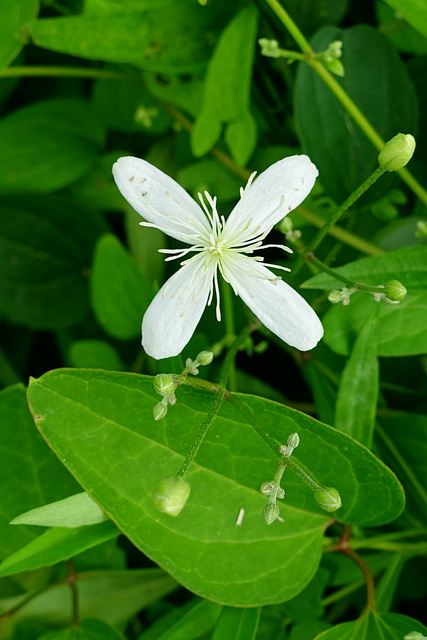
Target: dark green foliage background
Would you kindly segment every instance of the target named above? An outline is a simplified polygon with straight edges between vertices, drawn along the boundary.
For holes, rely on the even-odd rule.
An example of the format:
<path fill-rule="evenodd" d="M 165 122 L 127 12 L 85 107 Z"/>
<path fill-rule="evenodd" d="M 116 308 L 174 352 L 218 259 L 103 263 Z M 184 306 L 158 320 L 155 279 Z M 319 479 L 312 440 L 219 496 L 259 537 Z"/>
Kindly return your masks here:
<path fill-rule="evenodd" d="M 412 630 L 427 635 L 422 599 L 426 597 L 427 456 L 427 191 L 426 103 L 427 7 L 416 0 L 281 0 L 1 0 L 0 9 L 0 561 L 0 640 L 329 640 L 346 638 L 400 640 Z M 316 256 L 337 271 L 323 274 L 310 263 L 285 279 L 303 294 L 322 319 L 326 335 L 314 351 L 300 355 L 263 329 L 253 334 L 236 360 L 234 391 L 266 432 L 283 442 L 295 431 L 302 437 L 294 458 L 320 484 L 339 489 L 344 507 L 332 515 L 320 510 L 308 488 L 288 469 L 283 479 L 282 521 L 266 526 L 260 484 L 273 478 L 278 460 L 235 406 L 225 401 L 187 477 L 192 489 L 188 505 L 176 520 L 156 511 L 150 498 L 157 483 L 177 470 L 214 398 L 209 391 L 182 386 L 164 421 L 153 421 L 153 374 L 181 371 L 187 358 L 212 347 L 218 357 L 200 375 L 215 382 L 230 337 L 209 308 L 182 355 L 159 362 L 147 357 L 140 345 L 141 319 L 154 294 L 177 266 L 163 261 L 157 249 L 177 246 L 157 230 L 138 227 L 140 219 L 119 194 L 111 175 L 111 166 L 122 154 L 142 157 L 176 179 L 193 195 L 205 189 L 218 197 L 220 214 L 229 214 L 251 170 L 261 171 L 284 156 L 306 152 L 321 174 L 311 195 L 290 217 L 301 235 L 286 266 L 296 266 L 299 243 L 306 246 L 334 209 L 376 168 L 378 151 L 350 105 L 338 99 L 342 89 L 385 141 L 399 132 L 414 134 L 418 144 L 407 175 L 386 174 L 345 214 L 316 250 Z M 261 56 L 258 38 L 276 39 L 282 49 L 299 52 L 304 36 L 317 55 L 338 39 L 343 45 L 344 76 L 316 74 L 311 56 L 301 63 Z M 403 302 L 395 306 L 358 291 L 347 305 L 331 305 L 327 293 L 343 286 L 339 275 L 374 286 L 397 278 L 409 291 Z M 365 570 L 333 547 L 351 528 L 351 547 L 366 564 Z M 249 313 L 237 298 L 232 306 L 236 333 L 247 324 Z M 365 575 L 374 576 L 376 605 L 366 594 Z M 292 244 L 278 228 L 272 232 L 272 242 Z M 8 524 L 19 515 L 58 501 L 53 507 L 22 516 L 19 524 Z M 273 250 L 266 261 L 281 262 Z"/>

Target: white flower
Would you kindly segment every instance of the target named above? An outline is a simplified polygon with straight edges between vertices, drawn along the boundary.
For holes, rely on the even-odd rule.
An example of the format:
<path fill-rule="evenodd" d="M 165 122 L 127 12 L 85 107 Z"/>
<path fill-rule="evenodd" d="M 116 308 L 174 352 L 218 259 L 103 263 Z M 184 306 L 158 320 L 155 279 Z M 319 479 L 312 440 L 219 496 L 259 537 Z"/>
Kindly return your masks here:
<path fill-rule="evenodd" d="M 171 178 L 144 160 L 132 157 L 122 157 L 114 164 L 113 173 L 119 190 L 136 211 L 148 221 L 139 224 L 155 227 L 189 246 L 183 249 L 162 250 L 172 255 L 167 260 L 185 257 L 181 267 L 164 285 L 157 294 L 144 315 L 142 326 L 142 343 L 146 352 L 157 360 L 179 354 L 190 339 L 206 307 L 216 294 L 216 316 L 220 319 L 220 298 L 218 282 L 218 271 L 265 326 L 287 343 L 303 351 L 313 348 L 323 335 L 323 328 L 316 314 L 301 296 L 265 266 L 286 270 L 290 269 L 264 263 L 262 257 L 252 255 L 255 250 L 278 245 L 263 245 L 262 241 L 276 223 L 303 201 L 312 189 L 318 172 L 307 156 L 301 155 L 286 158 L 272 165 L 254 181 L 255 173 L 251 175 L 246 187 L 240 191 L 241 198 L 227 219 L 217 213 L 216 200 L 206 192 L 199 196 L 201 207 Z"/>

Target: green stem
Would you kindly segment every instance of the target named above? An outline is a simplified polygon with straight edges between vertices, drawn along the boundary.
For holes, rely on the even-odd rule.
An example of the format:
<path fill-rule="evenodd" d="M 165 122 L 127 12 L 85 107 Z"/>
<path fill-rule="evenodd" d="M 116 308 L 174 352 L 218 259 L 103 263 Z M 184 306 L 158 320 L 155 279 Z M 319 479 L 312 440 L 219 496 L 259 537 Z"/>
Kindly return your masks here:
<path fill-rule="evenodd" d="M 219 411 L 223 401 L 227 393 L 225 387 L 238 350 L 253 331 L 257 328 L 258 324 L 252 324 L 247 326 L 238 337 L 234 341 L 227 353 L 222 366 L 218 385 L 216 388 L 216 393 L 214 401 L 209 411 L 198 430 L 191 446 L 181 466 L 176 475 L 183 478 L 191 465 L 211 425 Z"/>
<path fill-rule="evenodd" d="M 266 0 L 267 3 L 294 39 L 302 51 L 307 54 L 313 54 L 311 46 L 297 26 L 282 6 L 277 0 Z"/>
<path fill-rule="evenodd" d="M 233 303 L 233 293 L 230 285 L 221 278 L 220 286 L 221 288 L 221 296 L 223 304 L 226 338 L 235 338 L 234 306 Z M 229 389 L 234 392 L 237 388 L 235 363 L 233 359 L 229 373 Z"/>
<path fill-rule="evenodd" d="M 0 78 L 15 77 L 66 77 L 85 78 L 102 79 L 125 80 L 131 80 L 135 81 L 136 76 L 102 69 L 87 68 L 81 67 L 49 66 L 11 66 L 0 70 Z"/>
<path fill-rule="evenodd" d="M 337 280 L 343 283 L 348 287 L 369 293 L 375 294 L 378 293 L 383 293 L 384 285 L 370 285 L 352 280 L 343 275 L 340 274 L 335 270 L 331 268 L 323 262 L 316 258 L 312 252 L 308 253 L 304 252 L 306 260 L 318 267 L 319 270 L 326 273 Z"/>
<path fill-rule="evenodd" d="M 329 235 L 354 248 L 368 255 L 381 255 L 385 253 L 383 249 L 345 229 L 332 225 L 328 230 Z M 326 223 L 325 219 L 302 206 L 300 206 L 297 210 L 299 214 L 315 226 L 322 228 Z"/>
<path fill-rule="evenodd" d="M 315 250 L 326 235 L 331 227 L 337 222 L 344 212 L 348 210 L 367 190 L 371 186 L 375 183 L 377 179 L 385 173 L 385 170 L 379 167 L 343 202 L 343 203 L 334 210 L 325 224 L 319 231 L 307 246 L 303 255 L 300 255 L 293 269 L 293 277 L 295 276 L 304 264 L 305 257 L 309 252 L 313 252 Z"/>
<path fill-rule="evenodd" d="M 361 111 L 334 77 L 316 57 L 310 45 L 298 27 L 289 15 L 277 0 L 265 0 L 294 39 L 304 54 L 306 54 L 306 61 L 322 79 L 367 137 L 378 150 L 382 149 L 384 145 L 384 141 Z M 398 172 L 401 177 L 419 198 L 427 205 L 427 192 L 418 182 L 407 169 L 403 168 Z"/>
<path fill-rule="evenodd" d="M 348 549 L 341 551 L 356 563 L 359 567 L 363 573 L 366 585 L 367 593 L 367 605 L 366 610 L 375 610 L 375 587 L 373 575 L 369 566 L 363 558 L 357 553 L 350 548 L 346 548 Z"/>

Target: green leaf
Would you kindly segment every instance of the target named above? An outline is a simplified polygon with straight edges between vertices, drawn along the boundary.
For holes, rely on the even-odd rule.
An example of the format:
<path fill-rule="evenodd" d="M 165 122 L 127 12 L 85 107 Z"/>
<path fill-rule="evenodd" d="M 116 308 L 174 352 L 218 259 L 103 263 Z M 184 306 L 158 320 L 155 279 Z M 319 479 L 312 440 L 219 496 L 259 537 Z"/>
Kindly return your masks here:
<path fill-rule="evenodd" d="M 0 120 L 0 193 L 8 193 L 20 191 L 40 193 L 48 193 L 69 185 L 84 175 L 94 164 L 98 157 L 104 138 L 104 133 L 94 116 L 88 103 L 78 98 L 57 98 L 31 104 L 15 111 Z"/>
<path fill-rule="evenodd" d="M 159 640 L 190 640 L 198 638 L 209 632 L 215 624 L 221 612 L 222 608 L 219 604 L 205 600 L 201 600 L 172 625 L 163 633 L 159 636 Z"/>
<path fill-rule="evenodd" d="M 136 76 L 134 82 L 120 82 L 116 80 L 100 79 L 95 84 L 92 96 L 92 103 L 95 111 L 103 121 L 104 126 L 114 131 L 127 132 L 141 132 L 152 135 L 158 135 L 168 129 L 171 123 L 171 117 L 160 102 L 153 98 L 147 90 L 142 82 L 137 82 Z"/>
<path fill-rule="evenodd" d="M 34 538 L 39 532 L 29 527 L 13 527 L 8 524 L 13 517 L 33 507 L 59 499 L 78 490 L 78 485 L 55 456 L 34 428 L 34 424 L 28 408 L 24 386 L 17 385 L 0 392 L 0 419 L 2 438 L 2 444 L 0 448 L 0 484 L 3 488 L 0 515 L 0 559 L 5 558 Z"/>
<path fill-rule="evenodd" d="M 101 340 L 79 340 L 72 343 L 68 351 L 68 359 L 72 367 L 96 368 L 119 371 L 126 369 L 116 349 L 108 342 Z"/>
<path fill-rule="evenodd" d="M 78 527 L 100 523 L 109 519 L 106 515 L 87 493 L 83 492 L 26 512 L 13 519 L 10 524 L 18 525 L 23 524 L 53 527 Z"/>
<path fill-rule="evenodd" d="M 286 615 L 293 620 L 302 622 L 322 617 L 324 610 L 321 600 L 328 581 L 329 573 L 326 569 L 320 567 L 313 579 L 302 592 L 292 599 L 287 602 L 283 607 Z"/>
<path fill-rule="evenodd" d="M 52 631 L 39 638 L 39 640 L 126 640 L 124 636 L 115 628 L 98 619 L 92 618 L 84 619 L 80 627 Z"/>
<path fill-rule="evenodd" d="M 114 235 L 103 235 L 97 244 L 91 274 L 91 298 L 92 306 L 98 321 L 105 331 L 115 338 L 126 340 L 140 336 L 142 318 L 145 311 L 151 301 L 152 293 L 150 286 L 118 239 Z"/>
<path fill-rule="evenodd" d="M 255 148 L 257 134 L 255 122 L 249 110 L 250 90 L 255 43 L 258 19 L 258 12 L 253 5 L 241 10 L 233 19 L 222 33 L 208 67 L 204 90 L 202 108 L 191 132 L 191 145 L 194 156 L 201 156 L 208 152 L 219 138 L 223 124 L 227 124 L 226 133 L 226 140 L 234 160 L 243 167 Z"/>
<path fill-rule="evenodd" d="M 260 616 L 260 608 L 239 608 L 223 607 L 222 611 L 212 636 L 212 640 L 254 640 L 258 628 Z"/>
<path fill-rule="evenodd" d="M 408 53 L 423 54 L 427 54 L 427 39 L 418 31 L 411 27 L 404 17 L 400 10 L 395 11 L 385 3 L 389 0 L 385 0 L 385 2 L 381 1 L 376 3 L 376 12 L 378 17 L 379 27 L 383 33 L 387 36 L 398 50 Z M 426 11 L 425 23 L 427 26 L 427 13 Z"/>
<path fill-rule="evenodd" d="M 427 632 L 427 628 L 419 622 L 409 617 L 398 614 L 379 614 L 369 611 L 369 613 L 361 617 L 356 621 L 339 624 L 316 637 L 316 640 L 355 640 L 371 640 L 378 638 L 382 640 L 402 640 L 405 635 L 412 631 L 418 631 L 425 634 Z"/>
<path fill-rule="evenodd" d="M 178 403 L 159 424 L 152 419 L 152 407 L 157 401 L 151 378 L 129 374 L 94 371 L 58 370 L 31 382 L 29 400 L 37 425 L 50 445 L 87 490 L 126 535 L 152 559 L 168 569 L 173 576 L 194 592 L 223 603 L 246 606 L 283 601 L 295 596 L 312 579 L 320 558 L 323 529 L 331 521 L 318 507 L 310 490 L 289 472 L 286 479 L 287 496 L 281 510 L 284 521 L 266 527 L 261 514 L 266 499 L 258 492 L 260 484 L 274 475 L 278 459 L 231 405 L 225 404 L 187 477 L 193 490 L 186 507 L 176 520 L 159 513 L 152 504 L 151 495 L 161 479 L 177 470 L 196 430 L 212 404 L 212 396 L 205 391 L 180 387 Z M 255 415 L 262 416 L 262 424 L 272 437 L 285 442 L 290 433 L 298 431 L 301 437 L 297 460 L 321 485 L 336 486 L 342 495 L 343 506 L 338 515 L 346 522 L 375 525 L 395 519 L 403 508 L 403 495 L 396 477 L 371 454 L 347 436 L 300 413 L 273 402 L 250 396 L 240 396 Z M 242 524 L 236 527 L 236 518 L 243 507 L 244 513 Z"/>
<path fill-rule="evenodd" d="M 338 392 L 334 426 L 371 449 L 375 422 L 379 385 L 379 368 L 376 350 L 377 314 L 378 306 L 372 309 L 372 315 L 368 318 L 356 340 L 350 356 L 343 371 Z"/>
<path fill-rule="evenodd" d="M 81 620 L 91 617 L 96 617 L 111 625 L 123 625 L 144 608 L 178 588 L 176 582 L 161 569 L 154 569 L 107 571 L 92 571 L 81 573 L 76 583 L 79 606 L 79 616 Z M 16 621 L 29 620 L 48 620 L 50 625 L 65 626 L 69 624 L 72 614 L 72 602 L 70 596 L 70 588 L 68 584 L 59 584 L 38 595 L 32 594 L 32 599 L 13 616 Z M 22 603 L 22 593 L 18 596 L 0 599 L 0 615 L 12 607 Z"/>
<path fill-rule="evenodd" d="M 423 35 L 427 38 L 427 9 L 424 0 L 385 0 L 388 4 L 402 15 L 404 19 Z"/>
<path fill-rule="evenodd" d="M 201 72 L 204 68 L 218 31 L 227 20 L 233 9 L 225 0 L 216 3 L 212 6 L 203 7 L 192 0 L 182 1 L 178 4 L 174 0 L 164 3 L 163 10 L 151 4 L 151 8 L 138 11 L 130 7 L 122 7 L 118 10 L 102 15 L 93 13 L 55 18 L 46 18 L 30 23 L 28 27 L 33 41 L 37 46 L 93 60 L 132 64 L 144 69 L 158 72 L 175 74 L 182 73 Z M 164 19 L 165 11 L 168 19 Z"/>
<path fill-rule="evenodd" d="M 19 0 L 19 3 L 14 0 L 3 0 L 1 9 L 0 34 L 0 68 L 7 67 L 17 56 L 27 41 L 27 37 L 23 28 L 26 22 L 33 19 L 37 16 L 39 5 L 38 0 Z"/>
<path fill-rule="evenodd" d="M 0 219 L 0 246 L 2 257 L 0 264 L 0 312 L 16 323 L 39 329 L 57 329 L 72 326 L 82 321 L 86 315 L 89 308 L 87 275 L 90 267 L 92 252 L 97 236 L 106 230 L 106 226 L 96 214 L 86 210 L 63 197 L 34 195 L 30 198 L 26 197 L 10 196 L 1 198 L 2 215 Z"/>
<path fill-rule="evenodd" d="M 305 35 L 311 34 L 319 29 L 326 24 L 329 25 L 339 23 L 347 11 L 348 7 L 348 0 L 305 0 L 302 2 L 299 0 L 287 0 L 286 5 L 286 9 L 294 20 L 298 26 Z"/>
<path fill-rule="evenodd" d="M 379 419 L 380 426 L 377 427 L 378 441 L 384 456 L 401 479 L 404 486 L 408 501 L 408 505 L 414 516 L 421 517 L 426 522 L 427 506 L 427 470 L 425 462 L 427 458 L 427 445 L 425 435 L 427 431 L 427 416 L 423 414 L 409 413 L 402 412 L 391 415 L 383 416 Z"/>
<path fill-rule="evenodd" d="M 391 279 L 397 279 L 409 290 L 405 299 L 397 305 L 390 305 L 383 302 L 377 303 L 367 293 L 356 293 L 351 296 L 351 301 L 348 306 L 336 305 L 331 307 L 323 319 L 325 330 L 325 342 L 337 353 L 348 355 L 357 336 L 373 311 L 374 306 L 379 305 L 378 313 L 377 350 L 379 356 L 415 355 L 427 351 L 427 327 L 424 321 L 427 311 L 427 246 L 411 246 L 379 256 L 364 258 L 336 269 L 337 272 L 353 280 L 375 285 L 384 284 Z M 341 288 L 343 284 L 326 274 L 318 274 L 304 283 L 304 288 L 322 288 L 326 289 Z"/>
<path fill-rule="evenodd" d="M 334 269 L 337 273 L 353 280 L 373 285 L 385 284 L 389 279 L 397 279 L 408 289 L 427 289 L 427 246 L 412 246 L 399 249 L 382 255 L 364 258 L 349 263 L 344 266 Z M 325 273 L 319 273 L 303 283 L 302 288 L 315 289 L 329 289 L 342 288 L 342 282 Z"/>
<path fill-rule="evenodd" d="M 99 544 L 118 536 L 120 532 L 111 520 L 97 524 L 73 528 L 74 529 L 58 527 L 52 528 L 33 540 L 27 545 L 4 560 L 0 566 L 0 576 L 6 576 L 55 564 L 62 561 L 67 560 L 78 554 Z"/>
<path fill-rule="evenodd" d="M 326 27 L 316 34 L 312 42 L 313 51 L 323 52 L 332 41 L 343 41 L 343 55 L 341 59 L 345 68 L 345 77 L 336 79 L 384 140 L 388 140 L 401 131 L 415 134 L 417 112 L 414 90 L 404 66 L 393 47 L 383 35 L 371 26 L 359 25 L 345 30 Z M 295 114 L 297 119 L 299 134 L 303 149 L 318 167 L 322 183 L 326 190 L 337 202 L 341 202 L 361 184 L 378 166 L 376 150 L 330 89 L 308 64 L 303 63 L 299 66 L 295 89 Z M 381 178 L 364 196 L 364 202 L 375 200 L 391 189 L 395 177 L 390 174 Z"/>

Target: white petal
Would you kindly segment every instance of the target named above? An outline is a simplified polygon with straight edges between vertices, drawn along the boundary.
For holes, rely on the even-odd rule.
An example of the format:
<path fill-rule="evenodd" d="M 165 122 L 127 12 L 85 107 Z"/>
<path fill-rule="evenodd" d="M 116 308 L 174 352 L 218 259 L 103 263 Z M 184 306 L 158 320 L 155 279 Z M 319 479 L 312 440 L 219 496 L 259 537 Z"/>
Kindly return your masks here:
<path fill-rule="evenodd" d="M 207 262 L 205 254 L 197 256 L 178 270 L 163 286 L 152 301 L 144 316 L 142 326 L 142 343 L 147 354 L 157 359 L 178 355 L 190 340 L 207 304 L 208 299 L 216 266 L 214 261 Z"/>
<path fill-rule="evenodd" d="M 196 243 L 190 237 L 200 230 L 209 232 L 209 225 L 203 211 L 184 189 L 170 177 L 146 161 L 133 157 L 121 157 L 113 166 L 113 175 L 120 192 L 136 211 L 148 221 L 152 223 L 172 237 L 191 244 Z"/>
<path fill-rule="evenodd" d="M 223 273 L 235 291 L 263 324 L 280 338 L 288 344 L 302 351 L 313 349 L 323 335 L 323 327 L 318 317 L 303 297 L 287 284 L 281 280 L 276 280 L 277 276 L 258 262 L 238 253 L 222 262 Z"/>
<path fill-rule="evenodd" d="M 269 230 L 286 215 L 300 204 L 310 193 L 319 171 L 306 155 L 296 155 L 279 160 L 262 173 L 254 181 L 244 192 L 242 197 L 231 213 L 226 223 L 226 233 L 234 236 L 239 229 L 244 229 L 249 222 L 248 232 L 253 236 Z M 245 238 L 251 236 L 244 232 Z"/>

